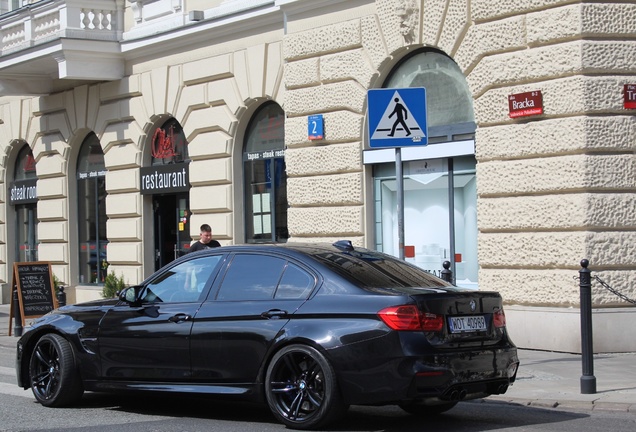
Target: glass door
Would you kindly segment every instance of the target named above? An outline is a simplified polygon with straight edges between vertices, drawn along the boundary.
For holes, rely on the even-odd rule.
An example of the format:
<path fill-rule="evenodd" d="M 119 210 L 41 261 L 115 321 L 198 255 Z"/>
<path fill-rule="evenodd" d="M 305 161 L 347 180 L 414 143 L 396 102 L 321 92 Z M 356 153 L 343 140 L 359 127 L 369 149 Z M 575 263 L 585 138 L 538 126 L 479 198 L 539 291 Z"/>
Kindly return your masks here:
<path fill-rule="evenodd" d="M 190 234 L 190 221 L 189 200 L 187 194 L 166 194 L 162 195 L 154 195 L 153 201 L 154 213 L 155 262 L 155 271 L 172 261 L 188 252 L 191 240 Z"/>
<path fill-rule="evenodd" d="M 404 163 L 404 226 L 405 238 L 404 255 L 406 260 L 431 273 L 440 277 L 444 261 L 449 261 L 456 285 L 477 288 L 477 230 L 475 164 L 473 156 L 457 158 L 413 161 Z M 375 166 L 376 235 L 376 249 L 399 257 L 397 199 L 397 184 L 394 164 L 384 164 Z"/>

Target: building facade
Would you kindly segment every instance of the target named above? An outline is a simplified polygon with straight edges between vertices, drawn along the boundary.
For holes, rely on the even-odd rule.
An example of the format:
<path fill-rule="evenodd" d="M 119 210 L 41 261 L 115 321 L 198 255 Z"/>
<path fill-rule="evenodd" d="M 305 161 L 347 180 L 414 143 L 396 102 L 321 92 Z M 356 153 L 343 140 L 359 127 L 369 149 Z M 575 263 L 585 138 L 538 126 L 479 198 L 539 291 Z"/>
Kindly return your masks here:
<path fill-rule="evenodd" d="M 350 239 L 355 245 L 384 250 L 437 274 L 448 260 L 457 285 L 502 293 L 512 338 L 522 348 L 580 352 L 579 287 L 580 259 L 589 259 L 591 271 L 629 299 L 636 298 L 636 7 L 634 1 L 515 0 L 496 2 L 489 0 L 42 0 L 0 2 L 2 45 L 0 60 L 0 183 L 0 275 L 5 303 L 9 301 L 15 261 L 48 261 L 73 302 L 100 298 L 102 280 L 111 271 L 133 285 L 187 251 L 203 223 L 211 224 L 214 238 L 224 245 L 249 242 L 311 242 Z M 594 348 L 602 352 L 636 351 L 636 337 L 626 332 L 636 318 L 636 308 L 597 283 L 593 286 Z M 427 94 L 421 104 L 410 98 L 421 87 Z M 371 99 L 369 90 L 381 90 L 382 99 Z"/>

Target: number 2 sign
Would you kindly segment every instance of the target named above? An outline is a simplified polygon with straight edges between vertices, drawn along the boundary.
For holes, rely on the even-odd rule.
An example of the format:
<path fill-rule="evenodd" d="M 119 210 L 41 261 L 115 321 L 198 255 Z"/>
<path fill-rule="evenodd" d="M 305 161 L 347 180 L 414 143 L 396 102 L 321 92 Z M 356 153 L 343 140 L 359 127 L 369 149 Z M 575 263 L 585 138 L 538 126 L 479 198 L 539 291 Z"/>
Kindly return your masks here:
<path fill-rule="evenodd" d="M 312 115 L 308 117 L 308 140 L 320 140 L 324 138 L 323 123 L 323 115 Z"/>

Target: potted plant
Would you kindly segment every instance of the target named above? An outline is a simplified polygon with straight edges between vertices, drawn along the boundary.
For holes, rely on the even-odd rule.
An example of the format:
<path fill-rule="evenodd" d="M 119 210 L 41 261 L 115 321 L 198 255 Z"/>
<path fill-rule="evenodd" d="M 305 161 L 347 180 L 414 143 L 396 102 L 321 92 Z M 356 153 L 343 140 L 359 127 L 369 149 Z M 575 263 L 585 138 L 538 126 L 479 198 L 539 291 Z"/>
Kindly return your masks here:
<path fill-rule="evenodd" d="M 111 271 L 104 279 L 104 285 L 102 291 L 102 296 L 105 298 L 115 298 L 122 289 L 126 288 L 126 284 L 124 280 L 123 275 L 119 276 L 116 276 L 114 271 Z"/>

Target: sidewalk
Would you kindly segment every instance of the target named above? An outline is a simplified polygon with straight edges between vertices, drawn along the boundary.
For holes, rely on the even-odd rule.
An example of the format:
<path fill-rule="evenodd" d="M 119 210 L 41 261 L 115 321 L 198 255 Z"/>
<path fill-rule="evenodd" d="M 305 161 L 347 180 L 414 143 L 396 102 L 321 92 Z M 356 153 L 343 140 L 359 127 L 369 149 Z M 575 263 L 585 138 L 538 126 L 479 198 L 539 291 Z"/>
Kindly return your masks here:
<path fill-rule="evenodd" d="M 580 355 L 576 354 L 561 353 L 519 349 L 519 356 L 521 364 L 515 382 L 504 395 L 491 396 L 487 400 L 529 405 L 547 408 L 565 408 L 581 410 L 596 410 L 629 412 L 636 415 L 636 353 L 598 354 L 594 356 L 593 365 L 597 391 L 593 394 L 581 394 L 582 359 Z M 14 336 L 8 336 L 9 316 L 9 305 L 0 305 L 0 347 L 6 349 L 14 349 L 18 338 Z"/>

